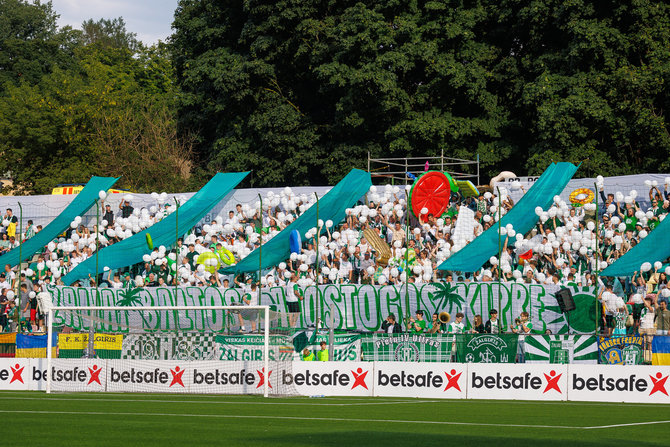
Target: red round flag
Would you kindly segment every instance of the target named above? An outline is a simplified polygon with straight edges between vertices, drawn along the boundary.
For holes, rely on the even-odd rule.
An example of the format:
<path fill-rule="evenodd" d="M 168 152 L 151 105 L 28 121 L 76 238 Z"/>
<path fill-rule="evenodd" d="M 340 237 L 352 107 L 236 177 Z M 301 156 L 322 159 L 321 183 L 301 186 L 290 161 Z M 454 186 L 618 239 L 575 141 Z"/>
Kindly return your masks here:
<path fill-rule="evenodd" d="M 410 203 L 413 214 L 423 223 L 427 221 L 427 214 L 433 214 L 437 219 L 442 215 L 449 205 L 451 190 L 449 181 L 444 173 L 437 171 L 429 171 L 418 178 L 415 182 L 410 192 Z M 423 207 L 429 211 L 425 214 L 420 214 Z"/>

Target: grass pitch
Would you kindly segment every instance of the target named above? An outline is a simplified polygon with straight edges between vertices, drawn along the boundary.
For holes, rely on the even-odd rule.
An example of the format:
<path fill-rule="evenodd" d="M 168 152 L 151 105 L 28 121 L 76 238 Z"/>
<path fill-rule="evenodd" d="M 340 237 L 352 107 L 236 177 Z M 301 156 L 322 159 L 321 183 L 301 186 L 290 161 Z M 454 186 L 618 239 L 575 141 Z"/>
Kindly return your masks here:
<path fill-rule="evenodd" d="M 35 392 L 0 392 L 0 416 L 4 420 L 3 445 L 84 446 L 194 446 L 198 445 L 259 446 L 342 446 L 348 447 L 457 445 L 462 446 L 557 446 L 668 445 L 670 441 L 670 405 L 656 405 L 560 402 L 428 400 L 393 398 L 265 398 L 252 396 L 171 395 L 167 394 L 47 394 Z"/>

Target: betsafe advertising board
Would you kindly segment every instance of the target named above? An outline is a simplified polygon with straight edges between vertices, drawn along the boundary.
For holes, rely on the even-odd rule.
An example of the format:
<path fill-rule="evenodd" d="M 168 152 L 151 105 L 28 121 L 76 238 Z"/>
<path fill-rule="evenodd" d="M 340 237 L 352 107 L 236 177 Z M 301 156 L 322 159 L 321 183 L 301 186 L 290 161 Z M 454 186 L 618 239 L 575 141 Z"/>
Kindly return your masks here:
<path fill-rule="evenodd" d="M 466 398 L 467 384 L 467 364 L 446 363 L 374 362 L 374 396 L 461 399 Z"/>
<path fill-rule="evenodd" d="M 473 399 L 537 400 L 568 400 L 567 365 L 551 364 L 540 365 L 534 364 L 486 364 L 478 363 L 468 365 L 468 386 L 467 397 Z"/>
<path fill-rule="evenodd" d="M 570 365 L 569 372 L 569 391 L 573 400 L 612 402 L 659 403 L 670 403 L 670 380 L 670 367 L 664 366 L 643 366 L 639 365 L 623 366 L 603 366 L 596 368 L 585 365 Z"/>
<path fill-rule="evenodd" d="M 482 364 L 387 362 L 271 362 L 267 374 L 261 362 L 177 361 L 136 361 L 89 359 L 54 359 L 48 371 L 46 359 L 0 359 L 0 390 L 45 390 L 47 374 L 53 374 L 52 387 L 53 391 L 82 392 L 90 391 L 195 393 L 212 394 L 260 394 L 264 392 L 265 380 L 269 380 L 270 394 L 294 394 L 308 396 L 358 396 L 534 400 L 554 400 L 653 403 L 670 404 L 670 366 L 626 366 L 554 364 Z"/>

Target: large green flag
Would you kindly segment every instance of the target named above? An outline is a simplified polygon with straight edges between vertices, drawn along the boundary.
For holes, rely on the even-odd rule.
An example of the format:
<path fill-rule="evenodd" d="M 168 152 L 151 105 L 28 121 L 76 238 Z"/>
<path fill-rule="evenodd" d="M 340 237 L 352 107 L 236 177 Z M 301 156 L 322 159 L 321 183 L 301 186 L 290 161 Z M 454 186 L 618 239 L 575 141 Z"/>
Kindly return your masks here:
<path fill-rule="evenodd" d="M 480 363 L 514 363 L 516 357 L 518 342 L 518 335 L 514 334 L 502 334 L 498 335 L 490 334 L 463 334 L 457 336 L 457 362 Z"/>

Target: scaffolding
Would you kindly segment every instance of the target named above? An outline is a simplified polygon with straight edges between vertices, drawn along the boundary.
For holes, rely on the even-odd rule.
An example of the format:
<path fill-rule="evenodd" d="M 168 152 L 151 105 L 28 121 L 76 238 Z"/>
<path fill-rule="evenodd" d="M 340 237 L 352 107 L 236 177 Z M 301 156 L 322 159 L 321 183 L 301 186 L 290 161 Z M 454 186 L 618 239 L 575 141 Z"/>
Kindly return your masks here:
<path fill-rule="evenodd" d="M 376 159 L 371 157 L 368 151 L 368 171 L 373 179 L 377 178 L 381 178 L 393 184 L 409 184 L 413 182 L 406 173 L 414 174 L 417 177 L 425 171 L 426 163 L 428 163 L 430 170 L 438 170 L 449 173 L 456 180 L 470 180 L 476 185 L 480 185 L 480 166 L 479 155 L 477 154 L 476 160 L 469 160 L 444 156 L 444 150 L 441 155 L 429 157 L 385 158 Z M 475 171 L 475 173 L 465 172 L 461 171 Z"/>

